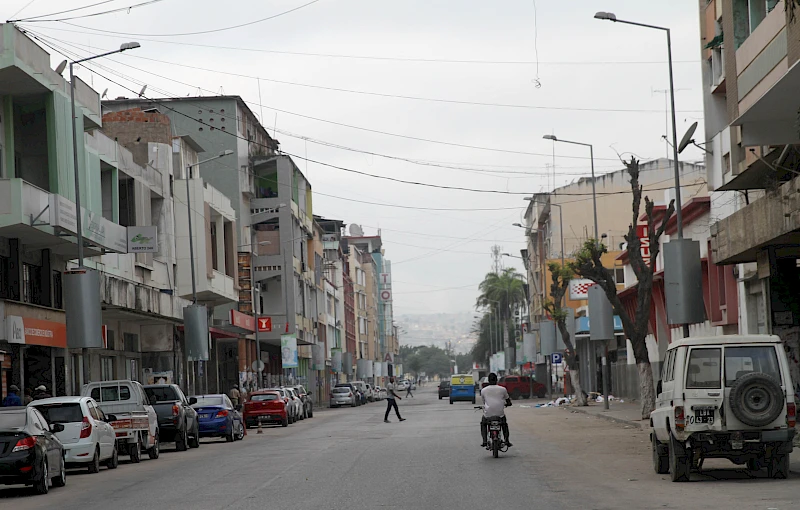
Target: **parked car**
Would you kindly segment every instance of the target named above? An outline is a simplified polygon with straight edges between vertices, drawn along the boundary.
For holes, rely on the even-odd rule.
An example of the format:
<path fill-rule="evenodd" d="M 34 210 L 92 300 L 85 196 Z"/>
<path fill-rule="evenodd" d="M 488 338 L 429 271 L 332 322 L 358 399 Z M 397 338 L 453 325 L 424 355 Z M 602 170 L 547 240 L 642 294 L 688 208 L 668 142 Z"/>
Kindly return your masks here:
<path fill-rule="evenodd" d="M 249 393 L 249 398 L 244 405 L 244 419 L 247 427 L 253 427 L 260 423 L 277 423 L 284 427 L 289 426 L 289 416 L 288 405 L 284 398 L 283 394 L 277 390 L 260 390 Z"/>
<path fill-rule="evenodd" d="M 450 380 L 443 380 L 439 382 L 438 391 L 438 395 L 440 400 L 444 398 L 449 398 L 450 392 Z"/>
<path fill-rule="evenodd" d="M 350 382 L 351 383 L 339 383 L 334 386 L 337 387 L 344 387 L 349 388 L 355 397 L 355 406 L 358 406 L 362 405 L 362 400 L 359 389 L 354 383 Z"/>
<path fill-rule="evenodd" d="M 299 417 L 301 410 L 300 402 L 291 396 L 291 392 L 286 388 L 272 388 L 269 390 L 279 392 L 286 405 L 288 414 L 288 420 L 289 424 L 294 423 L 300 419 Z"/>
<path fill-rule="evenodd" d="M 372 385 L 368 384 L 370 383 L 365 383 L 367 400 L 370 402 L 373 402 L 377 400 L 375 397 L 376 390 L 373 389 Z"/>
<path fill-rule="evenodd" d="M 160 442 L 175 442 L 177 451 L 185 451 L 188 447 L 195 448 L 199 447 L 199 427 L 196 411 L 191 407 L 195 402 L 186 397 L 178 385 L 172 384 L 144 385 L 145 394 L 147 394 L 158 417 Z"/>
<path fill-rule="evenodd" d="M 410 385 L 409 381 L 404 379 L 397 382 L 397 390 L 399 391 L 403 391 L 407 390 Z"/>
<path fill-rule="evenodd" d="M 367 389 L 366 384 L 362 381 L 353 381 L 351 384 L 355 386 L 359 393 L 360 400 L 361 400 L 360 404 L 367 404 L 369 401 L 367 393 Z"/>
<path fill-rule="evenodd" d="M 190 397 L 189 401 L 195 401 L 192 405 L 197 415 L 199 437 L 224 437 L 228 443 L 243 439 L 245 434 L 243 418 L 239 411 L 235 409 L 228 396 L 223 394 L 213 394 L 211 395 L 201 395 Z"/>
<path fill-rule="evenodd" d="M 673 482 L 688 482 L 691 471 L 700 469 L 705 458 L 724 458 L 740 465 L 745 464 L 750 471 L 758 471 L 765 467 L 770 478 L 788 478 L 796 421 L 796 404 L 789 364 L 783 342 L 778 336 L 756 335 L 728 335 L 716 337 L 690 338 L 674 341 L 668 348 L 657 388 L 656 409 L 650 414 L 653 469 L 660 474 L 669 473 Z"/>
<path fill-rule="evenodd" d="M 126 380 L 114 380 L 89 383 L 82 388 L 82 396 L 89 396 L 93 398 L 99 407 L 107 415 L 112 415 L 118 418 L 110 423 L 115 431 L 118 453 L 129 455 L 131 462 L 136 463 L 141 462 L 141 451 L 146 451 L 151 459 L 157 459 L 160 454 L 160 446 L 158 418 L 149 398 L 146 394 L 142 385 L 136 381 Z"/>
<path fill-rule="evenodd" d="M 58 423 L 50 424 L 34 406 L 0 408 L 0 484 L 9 485 L 21 484 L 31 486 L 40 494 L 46 494 L 49 490 L 51 482 L 54 487 L 63 487 L 66 483 L 66 469 L 63 445 L 55 434 L 64 431 L 64 425 Z"/>
<path fill-rule="evenodd" d="M 480 386 L 479 391 L 489 385 L 488 378 L 489 377 L 485 376 L 480 379 Z"/>
<path fill-rule="evenodd" d="M 343 385 L 338 385 L 331 389 L 330 400 L 330 407 L 333 408 L 345 405 L 353 407 L 357 406 L 357 397 L 352 387 Z"/>
<path fill-rule="evenodd" d="M 304 386 L 298 385 L 293 387 L 296 392 L 300 397 L 304 407 L 305 411 L 305 415 L 308 419 L 313 417 L 313 401 L 311 398 L 311 392 L 307 392 Z"/>
<path fill-rule="evenodd" d="M 501 377 L 498 381 L 498 385 L 505 387 L 512 399 L 526 398 L 530 398 L 531 394 L 531 389 L 533 389 L 533 394 L 542 399 L 546 394 L 546 386 L 533 380 L 528 376 L 509 375 Z"/>
<path fill-rule="evenodd" d="M 286 390 L 289 394 L 294 403 L 296 411 L 296 418 L 298 421 L 306 418 L 304 406 L 302 400 L 293 387 L 287 387 Z"/>
<path fill-rule="evenodd" d="M 379 388 L 379 393 L 380 395 L 379 400 L 384 400 L 386 399 L 388 394 L 386 389 L 384 388 Z"/>
<path fill-rule="evenodd" d="M 65 451 L 64 461 L 68 467 L 86 467 L 90 473 L 98 473 L 102 464 L 112 470 L 118 467 L 115 431 L 109 422 L 116 420 L 116 416 L 106 416 L 91 397 L 66 396 L 35 400 L 30 405 L 36 408 L 50 424 L 61 424 L 65 429 L 55 434 L 62 444 Z"/>

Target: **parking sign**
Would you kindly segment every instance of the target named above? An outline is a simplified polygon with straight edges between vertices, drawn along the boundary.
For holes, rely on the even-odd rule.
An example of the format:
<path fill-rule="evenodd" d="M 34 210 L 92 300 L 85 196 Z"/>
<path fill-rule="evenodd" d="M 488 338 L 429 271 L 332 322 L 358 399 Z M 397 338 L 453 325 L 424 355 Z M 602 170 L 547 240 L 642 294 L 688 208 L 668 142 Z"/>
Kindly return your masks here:
<path fill-rule="evenodd" d="M 551 354 L 551 360 L 552 364 L 560 364 L 562 361 L 562 354 L 558 352 L 555 352 Z"/>

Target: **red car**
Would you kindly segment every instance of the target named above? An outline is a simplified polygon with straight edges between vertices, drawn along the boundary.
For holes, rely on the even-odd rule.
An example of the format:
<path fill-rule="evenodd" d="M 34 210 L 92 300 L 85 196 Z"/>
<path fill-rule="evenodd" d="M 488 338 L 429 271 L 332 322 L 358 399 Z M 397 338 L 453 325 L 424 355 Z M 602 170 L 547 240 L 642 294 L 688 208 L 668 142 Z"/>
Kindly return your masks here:
<path fill-rule="evenodd" d="M 279 424 L 284 427 L 288 427 L 289 419 L 286 403 L 279 392 L 270 390 L 261 390 L 249 393 L 249 399 L 245 402 L 243 415 L 247 427 L 257 426 L 258 422 Z"/>
<path fill-rule="evenodd" d="M 546 386 L 535 381 L 532 382 L 530 376 L 521 376 L 511 375 L 501 377 L 498 382 L 498 385 L 505 387 L 512 399 L 526 398 L 530 398 L 532 389 L 535 396 L 542 398 L 546 395 Z"/>

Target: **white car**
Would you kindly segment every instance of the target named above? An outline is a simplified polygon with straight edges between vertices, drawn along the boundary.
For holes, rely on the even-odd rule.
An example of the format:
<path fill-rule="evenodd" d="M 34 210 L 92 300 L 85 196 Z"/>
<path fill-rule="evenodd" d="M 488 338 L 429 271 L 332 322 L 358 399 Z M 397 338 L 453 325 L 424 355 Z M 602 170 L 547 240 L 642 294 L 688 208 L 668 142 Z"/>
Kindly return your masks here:
<path fill-rule="evenodd" d="M 369 383 L 365 383 L 367 400 L 372 402 L 378 400 L 378 399 L 372 387 Z"/>
<path fill-rule="evenodd" d="M 275 391 L 279 392 L 286 403 L 288 418 L 290 424 L 302 419 L 302 403 L 299 397 L 295 394 L 291 388 L 287 388 L 269 388 L 270 391 Z"/>
<path fill-rule="evenodd" d="M 63 445 L 66 465 L 73 467 L 78 466 L 87 467 L 90 473 L 98 472 L 102 464 L 113 470 L 118 466 L 118 457 L 115 432 L 112 426 L 108 423 L 109 419 L 91 397 L 65 396 L 37 400 L 28 405 L 36 408 L 47 420 L 49 424 L 63 424 L 64 430 L 55 434 Z"/>

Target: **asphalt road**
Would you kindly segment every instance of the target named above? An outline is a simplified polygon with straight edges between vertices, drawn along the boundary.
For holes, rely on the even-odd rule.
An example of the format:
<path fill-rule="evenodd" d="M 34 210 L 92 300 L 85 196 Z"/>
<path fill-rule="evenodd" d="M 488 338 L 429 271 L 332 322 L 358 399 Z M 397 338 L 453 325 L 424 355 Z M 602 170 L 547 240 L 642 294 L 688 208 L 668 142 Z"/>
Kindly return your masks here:
<path fill-rule="evenodd" d="M 447 400 L 439 401 L 432 388 L 427 388 L 399 404 L 406 421 L 401 423 L 393 415 L 389 424 L 383 423 L 384 403 L 316 412 L 315 417 L 284 428 L 268 428 L 259 436 L 251 429 L 243 441 L 232 443 L 203 441 L 199 449 L 179 453 L 166 444 L 160 458 L 130 465 L 125 457 L 115 472 L 103 468 L 99 474 L 71 470 L 65 488 L 53 488 L 47 496 L 33 496 L 28 488 L 0 488 L 0 506 L 22 510 L 52 508 L 63 510 L 139 510 L 146 508 L 164 510 L 244 510 L 270 508 L 295 509 L 324 509 L 427 508 L 434 509 L 499 508 L 562 509 L 563 495 L 552 491 L 537 476 L 536 444 L 522 436 L 514 438 L 515 448 L 496 459 L 480 447 L 479 416 L 468 402 L 449 405 Z"/>

